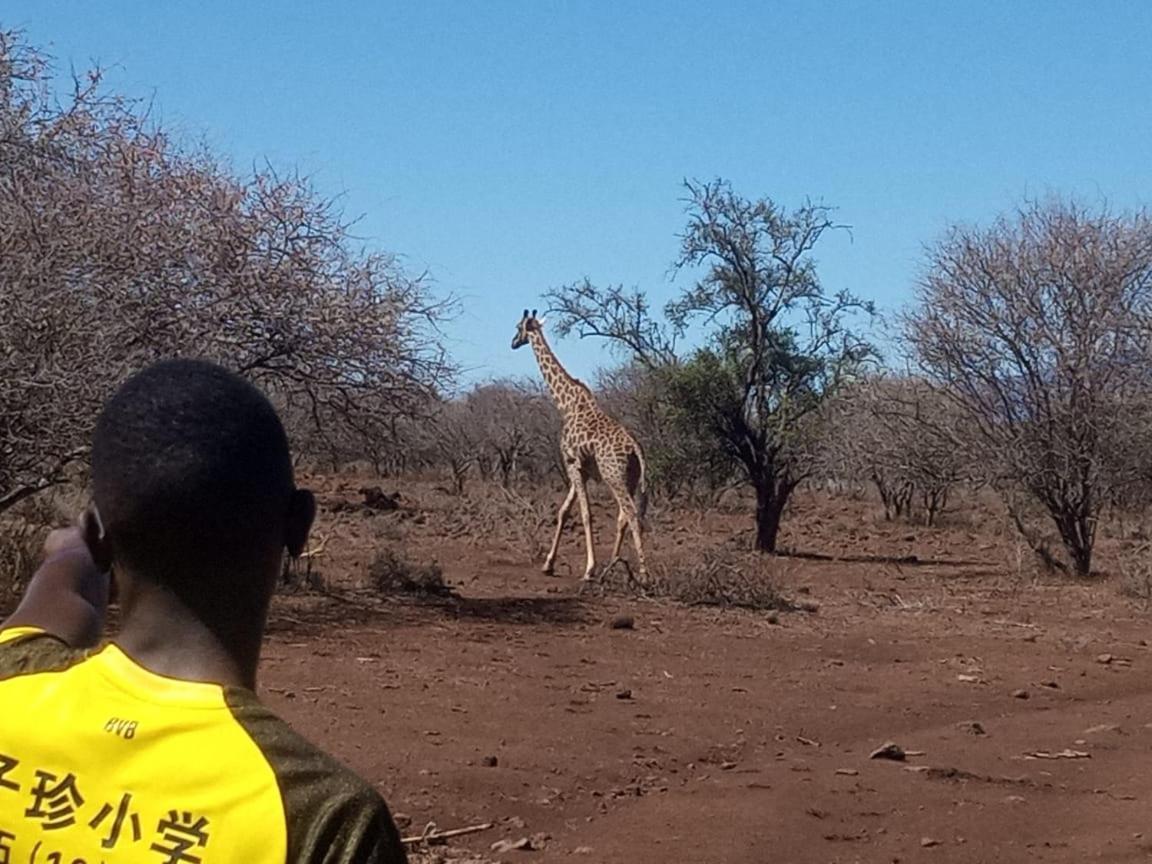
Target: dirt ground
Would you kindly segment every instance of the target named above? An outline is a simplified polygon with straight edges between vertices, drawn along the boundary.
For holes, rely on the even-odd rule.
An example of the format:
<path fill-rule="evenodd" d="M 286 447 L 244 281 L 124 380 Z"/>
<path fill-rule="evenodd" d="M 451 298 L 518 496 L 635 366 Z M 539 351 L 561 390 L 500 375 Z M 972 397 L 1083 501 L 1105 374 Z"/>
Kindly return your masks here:
<path fill-rule="evenodd" d="M 411 835 L 433 820 L 441 829 L 496 822 L 459 845 L 498 860 L 629 862 L 1024 862 L 1137 861 L 1152 856 L 1152 660 L 1146 614 L 1109 579 L 1087 586 L 1037 579 L 1003 527 L 977 517 L 939 530 L 884 523 L 869 503 L 808 498 L 793 509 L 783 543 L 797 554 L 778 561 L 776 578 L 784 592 L 816 601 L 820 610 L 779 615 L 695 607 L 577 590 L 582 543 L 569 531 L 561 556 L 569 568 L 554 579 L 537 573 L 539 554 L 517 529 L 469 535 L 455 521 L 483 521 L 466 506 L 434 491 L 387 515 L 341 509 L 358 498 L 354 483 L 332 480 L 321 496 L 325 552 L 314 560 L 334 594 L 286 596 L 277 604 L 261 682 L 267 700 L 299 729 L 378 785 Z M 372 550 L 392 543 L 415 560 L 438 560 L 460 598 L 434 601 L 387 597 L 360 589 Z M 654 557 L 671 562 L 708 543 L 746 544 L 744 513 L 673 516 L 656 513 L 652 528 Z M 869 758 L 870 753 L 890 740 L 908 751 L 904 762 Z M 538 848 L 494 855 L 491 843 L 524 838 Z M 601 548 L 609 542 L 609 512 L 597 511 Z M 608 626 L 621 613 L 635 617 L 632 630 Z"/>
<path fill-rule="evenodd" d="M 789 515 L 781 544 L 793 553 L 772 562 L 773 579 L 784 594 L 819 605 L 816 612 L 762 612 L 689 606 L 601 591 L 578 591 L 583 541 L 573 529 L 566 534 L 556 578 L 538 573 L 559 494 L 532 501 L 479 489 L 463 502 L 429 485 L 403 486 L 398 510 L 366 509 L 356 477 L 316 479 L 321 508 L 312 567 L 324 591 L 285 592 L 274 605 L 261 679 L 262 697 L 296 727 L 379 787 L 408 835 L 491 822 L 494 827 L 452 842 L 477 860 L 552 862 L 1026 862 L 1139 861 L 1152 857 L 1152 649 L 1145 605 L 1122 592 L 1116 575 L 1086 586 L 1038 576 L 1004 520 L 985 508 L 960 512 L 935 529 L 884 522 L 873 503 L 802 495 Z M 656 570 L 691 566 L 708 547 L 727 554 L 749 546 L 748 514 L 735 505 L 731 511 L 652 513 L 651 554 Z M 413 562 L 438 562 L 457 597 L 386 596 L 369 587 L 369 563 L 381 549 L 398 550 Z M 595 511 L 600 555 L 607 554 L 613 515 L 601 504 Z M 907 751 L 903 762 L 868 757 L 889 740 Z M 533 847 L 497 854 L 491 845 L 502 839 Z M 621 614 L 634 618 L 632 630 L 609 626 Z"/>

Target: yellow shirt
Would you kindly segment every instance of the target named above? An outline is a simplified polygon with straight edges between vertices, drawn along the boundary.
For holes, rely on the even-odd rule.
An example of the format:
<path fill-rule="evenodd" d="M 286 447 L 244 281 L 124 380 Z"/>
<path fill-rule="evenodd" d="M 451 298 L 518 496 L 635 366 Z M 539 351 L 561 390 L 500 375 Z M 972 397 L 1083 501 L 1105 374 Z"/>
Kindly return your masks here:
<path fill-rule="evenodd" d="M 34 628 L 0 630 L 0 864 L 284 864 L 288 862 L 404 862 L 403 848 L 384 802 L 372 788 L 298 736 L 245 689 L 164 678 L 141 668 L 112 643 L 92 652 L 77 651 Z"/>

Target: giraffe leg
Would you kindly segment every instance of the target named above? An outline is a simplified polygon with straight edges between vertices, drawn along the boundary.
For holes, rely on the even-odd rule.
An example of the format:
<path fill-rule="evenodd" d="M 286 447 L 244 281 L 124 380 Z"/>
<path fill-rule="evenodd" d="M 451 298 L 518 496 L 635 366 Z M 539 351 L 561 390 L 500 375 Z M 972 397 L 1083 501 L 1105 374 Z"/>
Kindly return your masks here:
<path fill-rule="evenodd" d="M 625 529 L 628 524 L 628 520 L 625 514 L 623 507 L 620 507 L 618 512 L 617 521 L 617 530 L 612 555 L 613 562 L 619 558 L 624 535 Z"/>
<path fill-rule="evenodd" d="M 551 575 L 554 571 L 554 564 L 566 519 L 572 504 L 576 496 L 576 483 L 572 482 L 566 497 L 558 511 L 557 524 L 552 545 L 542 569 L 543 574 Z"/>
<path fill-rule="evenodd" d="M 619 508 L 617 520 L 617 531 L 613 554 L 613 562 L 619 559 L 623 540 L 624 532 L 626 525 L 630 530 L 636 552 L 640 581 L 643 583 L 647 581 L 647 567 L 642 546 L 642 531 L 637 506 L 626 486 L 613 484 L 610 488 Z"/>
<path fill-rule="evenodd" d="M 574 483 L 586 540 L 587 560 L 585 572 L 582 581 L 590 581 L 596 566 L 589 504 L 585 482 L 583 476 L 577 476 Z"/>
<path fill-rule="evenodd" d="M 635 504 L 629 499 L 630 506 L 626 514 L 628 523 L 637 555 L 640 579 L 643 584 L 648 582 L 648 573 L 646 561 L 643 550 L 642 533 L 642 526 Z"/>

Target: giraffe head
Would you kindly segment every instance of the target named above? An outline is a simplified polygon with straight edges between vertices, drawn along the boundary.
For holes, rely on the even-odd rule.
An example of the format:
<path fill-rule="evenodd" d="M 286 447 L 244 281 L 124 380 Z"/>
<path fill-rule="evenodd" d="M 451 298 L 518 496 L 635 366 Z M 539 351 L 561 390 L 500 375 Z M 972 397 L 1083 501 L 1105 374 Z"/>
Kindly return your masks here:
<path fill-rule="evenodd" d="M 512 349 L 518 349 L 529 342 L 529 333 L 534 331 L 539 332 L 542 327 L 542 322 L 536 319 L 537 310 L 533 309 L 530 314 L 528 309 L 524 309 L 522 320 L 518 323 L 516 332 L 511 345 Z"/>

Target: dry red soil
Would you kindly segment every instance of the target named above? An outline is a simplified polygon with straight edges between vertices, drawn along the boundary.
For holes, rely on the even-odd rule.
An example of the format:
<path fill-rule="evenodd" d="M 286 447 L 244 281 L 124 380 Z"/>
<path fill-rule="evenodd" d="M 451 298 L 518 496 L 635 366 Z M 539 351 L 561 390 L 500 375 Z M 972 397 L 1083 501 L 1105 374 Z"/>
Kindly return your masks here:
<path fill-rule="evenodd" d="M 260 683 L 266 700 L 299 729 L 377 785 L 412 834 L 432 821 L 442 828 L 495 822 L 458 845 L 498 860 L 621 862 L 1061 862 L 1146 860 L 1152 853 L 1152 659 L 1146 613 L 1109 578 L 1088 586 L 1034 578 L 1002 522 L 989 514 L 934 530 L 883 522 L 869 503 L 803 498 L 790 515 L 783 544 L 801 554 L 775 563 L 780 589 L 818 602 L 817 613 L 760 614 L 577 591 L 583 543 L 571 530 L 560 555 L 570 568 L 554 579 L 538 573 L 539 551 L 523 538 L 533 530 L 480 519 L 484 503 L 466 505 L 438 492 L 407 493 L 400 513 L 378 514 L 341 507 L 359 500 L 355 480 L 320 481 L 323 510 L 317 536 L 329 539 L 315 566 L 333 588 L 332 596 L 290 595 L 277 602 Z M 668 565 L 706 545 L 747 545 L 746 516 L 743 511 L 690 516 L 656 512 L 651 525 L 653 556 Z M 391 544 L 416 561 L 438 560 L 459 598 L 430 601 L 358 590 L 374 551 Z M 494 855 L 493 841 L 535 836 L 542 849 Z M 868 758 L 888 740 L 909 752 L 904 762 Z M 610 541 L 611 513 L 597 510 L 601 555 Z M 620 613 L 634 616 L 634 630 L 608 626 Z"/>
<path fill-rule="evenodd" d="M 471 534 L 456 524 L 470 509 L 431 491 L 403 514 L 330 513 L 343 500 L 356 500 L 355 484 L 328 480 L 319 534 L 330 539 L 317 564 L 340 597 L 287 597 L 277 604 L 261 682 L 268 701 L 297 727 L 376 784 L 414 834 L 432 820 L 443 829 L 492 821 L 496 827 L 459 842 L 461 846 L 512 862 L 1027 862 L 1140 861 L 1152 855 L 1152 660 L 1145 614 L 1108 579 L 1089 586 L 1035 580 L 995 517 L 932 531 L 882 522 L 868 503 L 802 500 L 791 515 L 784 544 L 801 554 L 775 564 L 781 590 L 818 601 L 817 613 L 763 614 L 576 591 L 583 544 L 571 531 L 561 552 L 572 571 L 556 579 L 540 575 L 519 531 Z M 374 549 L 398 545 L 414 560 L 438 559 L 460 598 L 434 601 L 387 597 L 358 589 Z M 653 555 L 665 562 L 709 543 L 745 543 L 743 513 L 657 517 L 652 524 Z M 493 855 L 491 843 L 535 836 L 542 849 Z M 871 752 L 890 740 L 909 752 L 905 761 L 869 759 Z M 619 614 L 635 616 L 635 630 L 607 626 Z M 601 546 L 607 543 L 612 514 L 600 509 Z"/>

